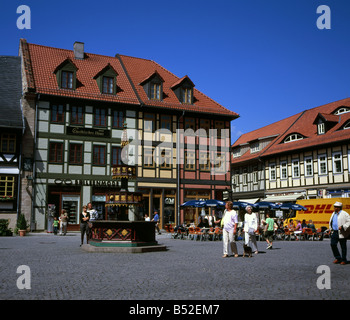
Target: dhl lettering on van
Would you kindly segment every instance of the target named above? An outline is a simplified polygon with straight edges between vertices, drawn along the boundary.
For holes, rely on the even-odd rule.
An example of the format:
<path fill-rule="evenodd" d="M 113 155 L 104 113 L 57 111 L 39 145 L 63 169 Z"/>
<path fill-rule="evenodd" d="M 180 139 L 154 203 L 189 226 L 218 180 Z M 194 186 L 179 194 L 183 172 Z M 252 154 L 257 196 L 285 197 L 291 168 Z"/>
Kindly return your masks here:
<path fill-rule="evenodd" d="M 324 199 L 319 199 L 299 200 L 295 203 L 302 205 L 308 209 L 305 211 L 297 211 L 294 219 L 301 220 L 305 219 L 308 224 L 308 220 L 312 220 L 317 228 L 326 227 L 328 228 L 329 224 L 329 220 L 334 210 L 334 203 L 338 201 L 343 204 L 343 210 L 350 214 L 350 198 L 322 198 Z"/>
<path fill-rule="evenodd" d="M 305 207 L 309 210 L 305 211 L 304 210 L 304 214 L 314 214 L 327 213 L 331 214 L 333 211 L 332 204 L 325 204 L 321 205 L 305 205 Z"/>

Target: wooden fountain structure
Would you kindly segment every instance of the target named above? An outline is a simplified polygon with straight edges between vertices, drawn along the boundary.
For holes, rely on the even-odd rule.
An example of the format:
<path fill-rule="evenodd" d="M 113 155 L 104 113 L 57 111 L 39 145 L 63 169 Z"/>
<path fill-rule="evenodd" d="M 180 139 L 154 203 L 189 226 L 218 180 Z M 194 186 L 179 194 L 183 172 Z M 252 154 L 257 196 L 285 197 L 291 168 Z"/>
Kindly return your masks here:
<path fill-rule="evenodd" d="M 112 179 L 120 180 L 120 189 L 109 190 L 106 195 L 106 207 L 118 207 L 117 214 L 109 216 L 106 212 L 105 220 L 98 220 L 92 221 L 92 237 L 88 245 L 82 245 L 83 249 L 90 252 L 127 252 L 136 253 L 154 251 L 165 251 L 166 247 L 157 243 L 155 236 L 155 222 L 149 221 L 139 221 L 134 213 L 138 206 L 142 205 L 142 193 L 137 191 L 128 191 L 128 184 L 129 180 L 136 180 L 136 165 L 122 164 L 112 166 Z M 128 163 L 129 145 L 129 141 L 127 137 L 127 129 L 125 122 L 121 141 L 123 163 Z M 129 209 L 134 209 L 133 214 L 129 214 Z"/>

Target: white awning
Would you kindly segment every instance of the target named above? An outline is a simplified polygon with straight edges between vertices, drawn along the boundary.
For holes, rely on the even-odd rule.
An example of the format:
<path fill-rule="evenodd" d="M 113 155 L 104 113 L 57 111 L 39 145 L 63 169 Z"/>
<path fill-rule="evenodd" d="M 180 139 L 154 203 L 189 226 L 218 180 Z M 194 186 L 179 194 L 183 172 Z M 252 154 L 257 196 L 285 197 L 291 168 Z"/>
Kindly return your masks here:
<path fill-rule="evenodd" d="M 287 195 L 275 196 L 268 196 L 264 199 L 261 201 L 272 202 L 282 202 L 295 201 L 298 199 L 303 198 L 304 194 L 300 193 L 296 194 Z"/>
<path fill-rule="evenodd" d="M 0 174 L 19 174 L 19 169 L 14 167 L 10 167 L 0 166 Z"/>
<path fill-rule="evenodd" d="M 252 204 L 256 203 L 259 199 L 260 198 L 254 198 L 250 199 L 240 199 L 237 201 L 250 203 Z"/>

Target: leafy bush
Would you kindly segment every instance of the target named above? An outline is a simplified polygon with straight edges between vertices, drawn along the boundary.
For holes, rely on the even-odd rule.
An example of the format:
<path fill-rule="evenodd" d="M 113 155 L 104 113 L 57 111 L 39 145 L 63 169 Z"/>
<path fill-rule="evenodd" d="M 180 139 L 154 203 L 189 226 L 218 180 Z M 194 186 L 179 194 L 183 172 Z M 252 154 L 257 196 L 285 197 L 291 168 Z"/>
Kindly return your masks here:
<path fill-rule="evenodd" d="M 12 231 L 8 228 L 9 222 L 7 219 L 0 219 L 0 236 L 12 236 Z"/>

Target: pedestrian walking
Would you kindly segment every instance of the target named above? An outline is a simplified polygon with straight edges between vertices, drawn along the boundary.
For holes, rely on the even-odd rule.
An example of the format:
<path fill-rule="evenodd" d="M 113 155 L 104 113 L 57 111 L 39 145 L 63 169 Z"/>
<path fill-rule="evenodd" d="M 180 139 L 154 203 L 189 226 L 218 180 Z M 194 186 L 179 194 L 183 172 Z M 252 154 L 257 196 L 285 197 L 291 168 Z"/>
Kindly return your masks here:
<path fill-rule="evenodd" d="M 258 254 L 258 250 L 257 245 L 255 232 L 257 231 L 258 227 L 258 219 L 255 213 L 252 212 L 252 208 L 249 204 L 245 209 L 246 210 L 246 214 L 244 216 L 244 227 L 243 229 L 245 233 L 245 243 L 246 245 L 251 247 L 255 254 Z"/>
<path fill-rule="evenodd" d="M 54 235 L 57 235 L 59 224 L 59 222 L 56 216 L 54 218 L 53 225 L 53 229 Z"/>
<path fill-rule="evenodd" d="M 334 211 L 330 219 L 329 226 L 331 233 L 331 248 L 335 259 L 332 263 L 344 265 L 347 263 L 346 257 L 347 251 L 347 238 L 350 234 L 350 217 L 348 213 L 342 209 L 342 203 L 338 201 L 334 203 Z M 338 247 L 339 242 L 341 249 L 341 253 L 339 252 Z"/>
<path fill-rule="evenodd" d="M 225 205 L 226 210 L 223 219 L 223 259 L 229 256 L 231 256 L 233 251 L 235 257 L 238 257 L 238 253 L 237 246 L 235 240 L 235 236 L 237 232 L 238 217 L 237 212 L 232 209 L 233 205 L 231 201 L 227 201 Z"/>
<path fill-rule="evenodd" d="M 59 218 L 60 224 L 60 233 L 58 234 L 62 235 L 62 232 L 65 236 L 67 232 L 68 217 L 67 213 L 65 209 L 62 209 L 61 214 Z"/>
<path fill-rule="evenodd" d="M 87 213 L 87 205 L 86 207 L 84 204 L 82 213 L 80 215 L 80 222 L 81 240 L 81 245 L 79 246 L 83 245 L 84 239 L 84 234 L 86 234 L 86 241 L 88 244 L 89 238 L 89 231 L 90 233 L 88 222 L 90 218 L 90 215 L 88 211 Z"/>
<path fill-rule="evenodd" d="M 266 249 L 272 249 L 273 244 L 274 228 L 275 221 L 271 218 L 269 213 L 267 213 L 266 216 L 266 225 L 265 238 L 268 245 Z"/>
<path fill-rule="evenodd" d="M 152 220 L 152 221 L 156 222 L 155 227 L 159 235 L 161 234 L 159 227 L 159 224 L 160 220 L 159 215 L 157 210 L 154 211 L 154 216 Z"/>

